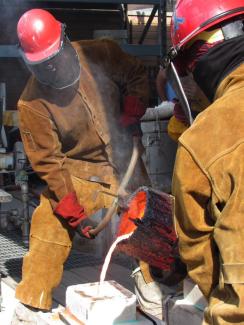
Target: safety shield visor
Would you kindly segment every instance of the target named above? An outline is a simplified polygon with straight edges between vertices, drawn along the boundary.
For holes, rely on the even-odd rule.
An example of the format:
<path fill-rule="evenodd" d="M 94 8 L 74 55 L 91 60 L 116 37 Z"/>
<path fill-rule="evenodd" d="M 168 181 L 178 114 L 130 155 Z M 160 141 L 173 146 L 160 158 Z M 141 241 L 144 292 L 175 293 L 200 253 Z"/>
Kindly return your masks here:
<path fill-rule="evenodd" d="M 184 113 L 189 124 L 190 126 L 193 122 L 193 117 L 192 117 L 190 105 L 184 90 L 178 73 L 173 61 L 177 54 L 174 48 L 172 48 L 170 53 L 169 51 L 168 55 L 164 58 L 163 63 L 163 65 L 166 70 L 166 75 L 167 79 L 173 88 L 184 112 Z"/>
<path fill-rule="evenodd" d="M 65 34 L 63 35 L 59 51 L 50 57 L 42 61 L 36 62 L 35 63 L 27 61 L 25 57 L 24 58 L 27 65 L 30 71 L 36 78 L 40 83 L 50 86 L 56 89 L 62 89 L 70 86 L 74 84 L 79 80 L 80 76 L 80 66 L 78 54 Z"/>

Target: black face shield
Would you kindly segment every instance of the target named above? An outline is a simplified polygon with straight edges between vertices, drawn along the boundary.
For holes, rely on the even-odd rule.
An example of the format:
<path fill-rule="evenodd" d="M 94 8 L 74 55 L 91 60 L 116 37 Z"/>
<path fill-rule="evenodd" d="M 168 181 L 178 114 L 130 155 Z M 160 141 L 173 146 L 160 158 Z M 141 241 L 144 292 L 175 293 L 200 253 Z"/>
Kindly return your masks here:
<path fill-rule="evenodd" d="M 80 66 L 78 54 L 66 36 L 64 34 L 59 51 L 52 56 L 47 59 L 38 62 L 32 63 L 26 60 L 25 61 L 28 67 L 31 72 L 36 78 L 40 83 L 47 85 L 56 89 L 63 89 L 70 86 L 74 84 L 79 80 L 80 76 Z"/>

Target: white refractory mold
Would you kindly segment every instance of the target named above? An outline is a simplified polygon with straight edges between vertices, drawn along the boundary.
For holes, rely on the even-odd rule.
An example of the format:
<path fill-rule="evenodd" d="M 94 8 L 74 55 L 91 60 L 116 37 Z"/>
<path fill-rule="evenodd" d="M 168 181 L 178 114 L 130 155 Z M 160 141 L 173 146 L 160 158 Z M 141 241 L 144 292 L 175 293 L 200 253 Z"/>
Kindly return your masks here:
<path fill-rule="evenodd" d="M 110 325 L 126 321 L 132 321 L 136 320 L 136 296 L 131 292 L 119 284 L 115 281 L 104 281 L 99 287 L 99 282 L 82 284 L 69 286 L 66 291 L 66 307 L 69 311 L 72 314 L 79 320 L 83 322 L 87 325 L 99 325 L 103 324 Z"/>

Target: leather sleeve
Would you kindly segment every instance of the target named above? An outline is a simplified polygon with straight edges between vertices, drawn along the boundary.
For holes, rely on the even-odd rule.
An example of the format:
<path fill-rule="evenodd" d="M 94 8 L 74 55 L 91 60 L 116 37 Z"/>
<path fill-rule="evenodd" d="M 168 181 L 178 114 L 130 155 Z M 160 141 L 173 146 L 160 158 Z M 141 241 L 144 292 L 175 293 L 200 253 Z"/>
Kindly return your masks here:
<path fill-rule="evenodd" d="M 108 63 L 108 70 L 110 74 L 112 79 L 119 85 L 122 90 L 124 96 L 134 96 L 138 98 L 142 102 L 146 109 L 148 105 L 149 95 L 149 84 L 147 71 L 142 61 L 134 56 L 128 54 L 124 52 L 116 42 L 108 40 L 104 40 L 104 45 L 106 46 Z"/>
<path fill-rule="evenodd" d="M 148 108 L 149 94 L 149 84 L 147 71 L 142 61 L 134 56 L 128 54 L 122 50 L 118 43 L 110 39 L 100 39 L 98 40 L 92 40 L 82 41 L 75 45 L 81 48 L 83 53 L 92 67 L 92 69 L 98 65 L 104 72 L 118 87 L 120 91 L 122 99 L 121 104 L 121 113 L 127 115 L 129 119 L 136 117 L 136 123 L 140 123 L 140 119 L 145 113 L 147 106 Z M 125 112 L 125 108 L 129 108 L 126 104 L 128 98 L 133 100 L 137 105 L 130 105 L 130 112 Z"/>
<path fill-rule="evenodd" d="M 54 208 L 59 201 L 66 195 L 74 190 L 69 172 L 64 166 L 65 156 L 62 152 L 62 147 L 58 137 L 57 131 L 54 123 L 51 118 L 42 107 L 37 108 L 43 104 L 35 102 L 35 108 L 32 108 L 24 104 L 20 101 L 18 105 L 19 113 L 20 132 L 26 153 L 34 171 L 47 183 L 51 196 L 51 202 Z"/>
<path fill-rule="evenodd" d="M 110 39 L 99 39 L 101 40 L 83 41 L 79 46 L 81 46 L 83 52 L 89 61 L 101 67 L 111 80 L 113 80 L 118 86 L 123 96 L 134 96 L 138 98 L 146 108 L 148 104 L 149 96 L 149 84 L 147 71 L 142 61 L 134 56 L 125 53 L 118 44 L 118 43 Z"/>
<path fill-rule="evenodd" d="M 173 194 L 175 197 L 175 216 L 176 228 L 179 239 L 180 254 L 183 261 L 187 266 L 189 276 L 196 282 L 207 299 L 212 290 L 218 282 L 218 277 L 219 273 L 218 269 L 218 256 L 216 247 L 213 238 L 214 222 L 211 218 L 208 206 L 210 201 L 211 193 L 211 189 L 209 181 L 207 177 L 193 159 L 190 154 L 183 146 L 179 145 L 177 153 L 173 178 Z"/>

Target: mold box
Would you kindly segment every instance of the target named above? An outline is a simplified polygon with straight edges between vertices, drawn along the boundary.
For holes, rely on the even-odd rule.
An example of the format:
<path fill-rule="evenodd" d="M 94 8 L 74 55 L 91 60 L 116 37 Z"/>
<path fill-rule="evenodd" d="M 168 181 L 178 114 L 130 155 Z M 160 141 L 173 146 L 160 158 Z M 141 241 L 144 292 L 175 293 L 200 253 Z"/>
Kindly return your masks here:
<path fill-rule="evenodd" d="M 128 290 L 115 281 L 105 281 L 99 288 L 99 282 L 74 285 L 67 288 L 66 293 L 66 307 L 72 315 L 87 325 L 99 325 L 103 324 L 110 325 L 128 321 L 136 321 L 136 296 Z"/>

